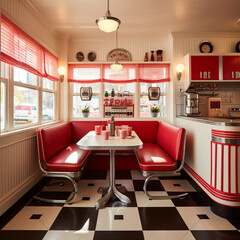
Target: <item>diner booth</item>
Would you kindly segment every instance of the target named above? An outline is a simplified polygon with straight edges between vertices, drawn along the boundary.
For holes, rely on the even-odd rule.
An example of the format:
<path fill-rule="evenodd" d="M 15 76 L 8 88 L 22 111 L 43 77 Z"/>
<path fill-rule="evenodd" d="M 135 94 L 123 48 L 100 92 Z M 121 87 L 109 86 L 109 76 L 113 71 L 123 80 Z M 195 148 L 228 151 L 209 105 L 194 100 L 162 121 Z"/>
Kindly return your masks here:
<path fill-rule="evenodd" d="M 217 32 L 207 33 L 190 33 L 171 32 L 141 39 L 119 38 L 121 27 L 107 36 L 84 38 L 57 34 L 42 12 L 36 1 L 4 0 L 0 2 L 1 19 L 0 23 L 1 35 L 1 82 L 0 174 L 0 239 L 124 239 L 240 239 L 240 160 L 239 144 L 240 134 L 240 85 L 240 54 L 232 52 L 235 45 L 239 47 L 240 33 Z M 210 47 L 209 53 L 202 53 L 202 40 Z M 212 41 L 217 46 L 214 54 Z"/>

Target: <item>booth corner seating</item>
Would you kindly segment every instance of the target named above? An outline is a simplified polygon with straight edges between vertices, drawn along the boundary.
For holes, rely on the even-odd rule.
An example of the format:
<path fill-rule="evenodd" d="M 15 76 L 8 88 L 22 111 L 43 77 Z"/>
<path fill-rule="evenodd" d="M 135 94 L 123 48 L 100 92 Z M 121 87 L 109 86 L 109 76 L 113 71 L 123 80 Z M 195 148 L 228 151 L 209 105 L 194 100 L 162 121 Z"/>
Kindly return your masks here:
<path fill-rule="evenodd" d="M 187 193 L 182 194 L 178 195 L 164 196 L 153 196 L 149 194 L 147 190 L 147 186 L 150 180 L 155 177 L 164 176 L 179 176 L 184 164 L 185 150 L 186 137 L 186 133 L 185 129 L 163 122 L 159 122 L 156 141 L 155 143 L 143 143 L 143 148 L 135 151 L 139 165 L 141 174 L 146 178 L 143 188 L 144 192 L 149 199 L 170 199 L 179 198 L 187 195 Z"/>
<path fill-rule="evenodd" d="M 56 203 L 68 203 L 73 202 L 76 197 L 78 192 L 77 185 L 74 179 L 81 177 L 83 170 L 91 151 L 79 149 L 77 148 L 76 143 L 78 141 L 86 134 L 90 131 L 93 130 L 95 125 L 102 125 L 104 121 L 73 121 L 53 125 L 37 129 L 38 148 L 40 167 L 45 177 L 61 177 L 69 179 L 72 183 L 74 187 L 74 194 L 69 200 L 56 200 L 43 198 L 36 196 L 34 197 L 42 201 Z M 147 177 L 144 184 L 144 193 L 151 199 L 171 199 L 185 196 L 185 194 L 170 196 L 151 196 L 147 191 L 147 185 L 152 178 L 159 176 L 179 176 L 184 163 L 185 147 L 186 133 L 184 128 L 177 127 L 167 123 L 155 121 L 117 121 L 115 125 L 130 125 L 142 141 L 143 143 L 143 148 L 135 151 L 139 168 L 142 175 Z M 126 157 L 126 155 L 122 155 L 122 157 Z"/>
<path fill-rule="evenodd" d="M 78 188 L 76 183 L 74 179 L 78 179 L 81 175 L 87 159 L 91 151 L 84 150 L 78 149 L 76 145 L 72 140 L 72 136 L 71 127 L 69 122 L 59 124 L 50 126 L 37 129 L 38 151 L 39 156 L 40 168 L 43 172 L 43 176 L 48 177 L 52 177 L 65 178 L 69 179 L 72 183 L 74 187 L 74 193 L 70 199 L 66 200 L 57 200 L 42 198 L 37 196 L 33 197 L 44 202 L 59 203 L 69 203 L 73 201 L 77 196 L 78 192 Z"/>

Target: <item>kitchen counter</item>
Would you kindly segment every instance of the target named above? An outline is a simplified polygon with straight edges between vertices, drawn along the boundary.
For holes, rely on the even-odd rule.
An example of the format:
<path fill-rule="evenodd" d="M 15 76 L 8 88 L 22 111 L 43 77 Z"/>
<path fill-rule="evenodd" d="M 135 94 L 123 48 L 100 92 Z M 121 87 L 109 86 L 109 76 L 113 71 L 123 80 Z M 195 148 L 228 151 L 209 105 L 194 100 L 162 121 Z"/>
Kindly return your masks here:
<path fill-rule="evenodd" d="M 193 121 L 200 122 L 213 125 L 222 126 L 240 126 L 240 118 L 236 119 L 232 119 L 221 117 L 192 117 L 182 116 L 178 116 L 178 118 L 181 118 Z"/>

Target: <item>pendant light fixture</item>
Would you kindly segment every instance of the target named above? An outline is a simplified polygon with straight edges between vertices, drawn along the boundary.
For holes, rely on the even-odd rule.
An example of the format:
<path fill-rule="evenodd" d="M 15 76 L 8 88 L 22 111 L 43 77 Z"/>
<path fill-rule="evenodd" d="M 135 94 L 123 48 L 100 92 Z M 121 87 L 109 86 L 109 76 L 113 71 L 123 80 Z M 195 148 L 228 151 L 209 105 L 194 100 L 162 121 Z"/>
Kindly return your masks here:
<path fill-rule="evenodd" d="M 103 31 L 108 33 L 111 32 L 116 31 L 118 29 L 121 22 L 118 18 L 112 17 L 109 8 L 109 0 L 107 0 L 107 11 L 105 15 L 106 16 L 101 17 L 97 19 L 96 20 L 96 24 L 98 25 L 99 29 Z"/>
<path fill-rule="evenodd" d="M 115 60 L 115 62 L 111 64 L 111 69 L 114 71 L 120 71 L 123 67 L 123 65 L 122 64 L 118 62 L 118 59 L 116 55 Z M 116 30 L 116 50 L 118 47 L 118 30 Z"/>

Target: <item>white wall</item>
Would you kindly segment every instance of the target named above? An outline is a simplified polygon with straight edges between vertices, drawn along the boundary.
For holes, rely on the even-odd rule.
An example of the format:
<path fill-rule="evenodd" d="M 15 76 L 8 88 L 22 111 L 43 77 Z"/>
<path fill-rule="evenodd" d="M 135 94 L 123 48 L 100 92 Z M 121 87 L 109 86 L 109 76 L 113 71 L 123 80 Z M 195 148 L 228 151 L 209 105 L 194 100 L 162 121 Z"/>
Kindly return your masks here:
<path fill-rule="evenodd" d="M 18 132 L 0 136 L 0 215 L 1 215 L 33 186 L 41 179 L 40 170 L 39 168 L 36 144 L 36 132 L 34 128 L 29 130 L 21 131 L 21 134 L 17 133 Z M 21 0 L 1 0 L 0 3 L 1 12 L 12 21 L 20 27 L 27 33 L 46 48 L 52 52 L 57 54 L 57 39 L 53 31 L 49 30 L 43 20 L 36 16 L 36 13 L 30 11 L 27 5 Z"/>
<path fill-rule="evenodd" d="M 172 47 L 171 34 L 165 34 L 161 38 L 150 40 L 146 40 L 142 39 L 136 40 L 123 39 L 119 38 L 118 43 L 118 48 L 123 48 L 127 50 L 131 53 L 133 61 L 144 61 L 145 52 L 149 52 L 150 57 L 150 50 L 155 51 L 160 49 L 163 50 L 163 61 L 171 61 L 172 57 Z M 93 51 L 97 54 L 96 62 L 107 62 L 107 55 L 110 51 L 116 47 L 115 38 L 115 34 L 109 33 L 112 34 L 112 40 L 86 40 L 74 39 L 70 40 L 69 45 L 69 49 L 68 62 L 77 62 L 76 53 L 80 51 L 84 53 L 85 57 L 84 62 L 88 62 L 87 57 L 88 52 Z"/>

